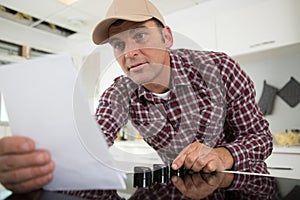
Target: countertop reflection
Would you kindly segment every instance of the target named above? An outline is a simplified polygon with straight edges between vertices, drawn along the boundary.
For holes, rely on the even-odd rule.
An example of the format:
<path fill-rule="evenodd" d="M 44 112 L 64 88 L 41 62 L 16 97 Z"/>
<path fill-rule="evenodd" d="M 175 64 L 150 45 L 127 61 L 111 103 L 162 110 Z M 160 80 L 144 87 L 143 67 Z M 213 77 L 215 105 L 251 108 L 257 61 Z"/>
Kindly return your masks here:
<path fill-rule="evenodd" d="M 51 200 L 58 200 L 101 199 L 121 200 L 125 199 L 134 200 L 151 200 L 155 199 L 159 200 L 170 199 L 179 200 L 199 199 L 214 200 L 229 199 L 233 200 L 238 199 L 263 199 L 278 200 L 283 199 L 285 200 L 300 199 L 300 179 L 295 179 L 277 178 L 273 176 L 229 173 L 192 173 L 188 171 L 166 179 L 159 179 L 156 182 L 152 181 L 151 184 L 145 185 L 134 185 L 134 182 L 136 174 L 127 174 L 127 191 L 117 190 L 97 190 L 85 192 L 80 196 L 78 191 L 60 192 L 52 192 L 40 190 L 26 194 L 14 194 L 6 200 Z"/>

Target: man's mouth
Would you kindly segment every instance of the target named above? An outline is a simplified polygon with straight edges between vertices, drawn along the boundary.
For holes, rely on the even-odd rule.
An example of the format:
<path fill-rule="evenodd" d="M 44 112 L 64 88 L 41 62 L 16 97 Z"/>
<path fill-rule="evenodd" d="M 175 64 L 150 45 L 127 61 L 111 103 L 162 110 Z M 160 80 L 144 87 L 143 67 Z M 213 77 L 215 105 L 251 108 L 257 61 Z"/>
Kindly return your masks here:
<path fill-rule="evenodd" d="M 133 72 L 141 70 L 147 63 L 140 63 L 132 65 L 128 68 L 128 72 L 129 71 Z"/>

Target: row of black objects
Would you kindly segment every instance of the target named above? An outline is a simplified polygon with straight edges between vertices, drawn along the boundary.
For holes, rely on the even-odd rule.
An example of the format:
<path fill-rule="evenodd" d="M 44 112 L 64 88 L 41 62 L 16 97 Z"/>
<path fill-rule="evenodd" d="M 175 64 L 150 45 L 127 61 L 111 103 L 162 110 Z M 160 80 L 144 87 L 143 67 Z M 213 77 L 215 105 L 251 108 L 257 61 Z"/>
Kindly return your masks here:
<path fill-rule="evenodd" d="M 133 187 L 143 188 L 148 187 L 154 184 L 161 184 L 159 183 L 165 184 L 169 183 L 169 182 L 173 176 L 178 176 L 182 178 L 183 178 L 185 173 L 185 169 L 182 167 L 177 170 L 173 170 L 170 165 L 157 164 L 153 164 L 153 169 L 152 171 L 150 167 L 138 166 L 134 167 L 134 178 Z"/>

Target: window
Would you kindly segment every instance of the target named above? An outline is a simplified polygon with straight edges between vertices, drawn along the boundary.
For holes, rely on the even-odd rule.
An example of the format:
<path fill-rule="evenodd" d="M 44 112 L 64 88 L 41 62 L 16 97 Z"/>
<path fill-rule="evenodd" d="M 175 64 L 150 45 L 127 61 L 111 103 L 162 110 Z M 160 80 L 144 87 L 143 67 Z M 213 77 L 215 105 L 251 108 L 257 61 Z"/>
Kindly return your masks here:
<path fill-rule="evenodd" d="M 33 48 L 31 48 L 30 53 L 30 58 L 38 57 L 41 56 L 49 54 L 50 54 L 52 53 L 40 50 Z"/>
<path fill-rule="evenodd" d="M 23 46 L 12 43 L 0 40 L 0 53 L 6 55 L 11 55 L 20 56 L 22 53 L 22 47 Z"/>
<path fill-rule="evenodd" d="M 34 48 L 28 47 L 29 46 L 24 46 L 1 40 L 0 41 L 0 66 L 12 63 L 23 61 L 27 59 L 38 57 L 48 54 L 52 54 L 52 52 L 42 50 Z"/>

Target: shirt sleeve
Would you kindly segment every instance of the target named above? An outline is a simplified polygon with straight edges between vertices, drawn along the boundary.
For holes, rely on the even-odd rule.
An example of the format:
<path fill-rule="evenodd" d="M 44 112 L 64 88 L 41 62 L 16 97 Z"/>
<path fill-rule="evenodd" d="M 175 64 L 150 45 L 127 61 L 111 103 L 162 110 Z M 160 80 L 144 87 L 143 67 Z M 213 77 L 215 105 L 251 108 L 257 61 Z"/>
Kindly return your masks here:
<path fill-rule="evenodd" d="M 232 154 L 234 161 L 233 170 L 246 171 L 253 171 L 253 166 L 257 163 L 263 162 L 272 152 L 272 136 L 269 129 L 269 124 L 264 118 L 255 100 L 255 96 L 256 94 L 253 82 L 234 60 L 229 57 L 225 54 L 223 54 L 220 59 L 221 73 L 222 78 L 225 84 L 227 106 L 227 110 L 225 124 L 228 127 L 227 134 L 225 130 L 225 135 L 230 133 L 234 139 L 233 141 L 220 145 L 228 149 Z"/>
<path fill-rule="evenodd" d="M 115 139 L 117 138 L 117 134 L 122 127 L 128 122 L 128 109 L 129 105 L 128 96 L 126 89 L 124 91 L 124 86 L 120 86 L 120 82 L 122 82 L 122 78 L 117 78 L 111 86 L 101 95 L 95 116 L 98 123 L 102 132 L 105 136 L 106 141 L 109 146 L 113 145 Z"/>

